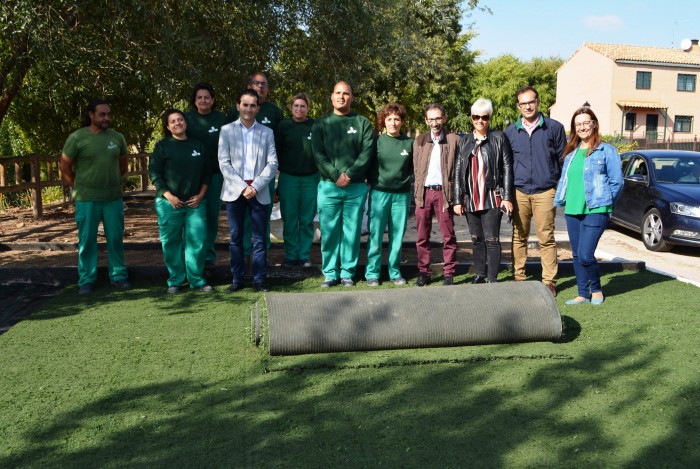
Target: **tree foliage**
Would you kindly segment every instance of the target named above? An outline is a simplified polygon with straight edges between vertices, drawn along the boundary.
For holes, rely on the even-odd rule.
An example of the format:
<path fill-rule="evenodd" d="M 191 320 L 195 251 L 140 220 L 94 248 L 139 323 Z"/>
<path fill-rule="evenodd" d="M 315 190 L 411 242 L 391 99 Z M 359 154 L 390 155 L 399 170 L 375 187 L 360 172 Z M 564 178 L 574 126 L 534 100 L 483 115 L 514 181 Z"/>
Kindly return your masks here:
<path fill-rule="evenodd" d="M 224 109 L 231 105 L 248 74 L 260 70 L 268 72 L 273 87 L 271 99 L 284 106 L 291 94 L 302 91 L 313 97 L 315 114 L 329 110 L 329 98 L 334 82 L 343 79 L 354 85 L 357 111 L 373 117 L 378 109 L 389 101 L 401 101 L 409 110 L 409 124 L 422 124 L 422 106 L 435 100 L 444 104 L 456 128 L 463 128 L 468 121 L 475 54 L 469 50 L 470 33 L 463 34 L 459 23 L 466 11 L 481 7 L 478 0 L 407 0 L 400 2 L 385 0 L 211 0 L 207 2 L 185 0 L 5 0 L 0 8 L 0 123 L 7 116 L 26 139 L 31 151 L 59 152 L 67 134 L 79 126 L 88 100 L 96 96 L 108 98 L 113 108 L 114 126 L 139 150 L 145 150 L 152 139 L 161 110 L 175 103 L 183 104 L 194 82 L 211 81 L 218 91 L 217 102 Z"/>
<path fill-rule="evenodd" d="M 472 79 L 470 85 L 472 102 L 481 97 L 489 99 L 493 102 L 494 114 L 491 123 L 491 128 L 504 128 L 506 124 L 514 122 L 520 114 L 516 104 L 515 92 L 521 87 L 527 85 L 532 86 L 538 91 L 540 100 L 540 110 L 546 114 L 555 101 L 556 95 L 556 70 L 563 64 L 563 60 L 559 58 L 535 58 L 528 62 L 524 62 L 512 55 L 506 54 L 474 66 Z"/>

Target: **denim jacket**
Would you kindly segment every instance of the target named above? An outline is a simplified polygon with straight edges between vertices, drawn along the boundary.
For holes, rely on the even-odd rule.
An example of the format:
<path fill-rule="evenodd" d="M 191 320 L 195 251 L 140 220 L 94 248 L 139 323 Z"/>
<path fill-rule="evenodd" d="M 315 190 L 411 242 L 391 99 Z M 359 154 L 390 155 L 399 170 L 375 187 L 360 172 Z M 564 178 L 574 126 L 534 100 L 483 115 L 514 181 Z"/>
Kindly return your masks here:
<path fill-rule="evenodd" d="M 592 209 L 608 205 L 613 205 L 619 196 L 623 186 L 623 177 L 620 157 L 614 146 L 602 142 L 584 161 L 584 185 L 587 208 Z M 568 179 L 568 169 L 571 161 L 576 153 L 577 149 L 566 155 L 563 165 L 562 175 L 558 183 L 553 205 L 563 207 L 566 203 L 566 191 Z"/>

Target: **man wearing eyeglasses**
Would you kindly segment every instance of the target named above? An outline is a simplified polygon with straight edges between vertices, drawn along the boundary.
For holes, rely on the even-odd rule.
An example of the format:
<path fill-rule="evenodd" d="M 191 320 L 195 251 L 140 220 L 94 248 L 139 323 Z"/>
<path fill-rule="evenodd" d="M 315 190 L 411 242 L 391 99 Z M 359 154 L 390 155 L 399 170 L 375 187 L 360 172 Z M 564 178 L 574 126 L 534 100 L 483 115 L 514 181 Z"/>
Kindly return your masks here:
<path fill-rule="evenodd" d="M 413 157 L 415 181 L 414 194 L 416 206 L 415 212 L 417 228 L 416 250 L 417 248 L 419 274 L 415 285 L 421 287 L 431 283 L 430 254 L 430 239 L 433 215 L 437 218 L 443 240 L 443 285 L 452 285 L 456 266 L 456 257 L 457 245 L 454 227 L 453 212 L 451 208 L 453 192 L 453 172 L 455 159 L 458 151 L 460 137 L 455 134 L 446 132 L 444 126 L 448 118 L 443 106 L 434 102 L 425 107 L 425 120 L 431 131 L 420 135 L 414 140 Z"/>
<path fill-rule="evenodd" d="M 527 244 L 533 219 L 539 244 L 542 269 L 542 281 L 552 294 L 556 297 L 557 255 L 556 242 L 554 236 L 554 223 L 556 212 L 553 204 L 557 184 L 561 174 L 561 160 L 566 143 L 565 129 L 561 123 L 545 116 L 538 111 L 539 101 L 538 93 L 532 86 L 524 86 L 516 91 L 516 97 L 521 116 L 515 123 L 508 126 L 505 132 L 511 144 L 513 156 L 515 199 L 513 214 L 513 236 L 512 245 L 514 276 L 516 281 L 526 280 L 525 268 L 527 257 Z"/>
<path fill-rule="evenodd" d="M 282 110 L 275 104 L 267 100 L 267 98 L 270 88 L 268 79 L 266 75 L 260 72 L 257 72 L 248 76 L 248 89 L 252 89 L 258 94 L 259 100 L 258 113 L 256 117 L 257 122 L 275 131 L 283 116 Z M 252 234 L 251 222 L 248 215 L 245 219 L 244 236 L 244 254 L 247 258 L 250 255 Z M 228 123 L 233 122 L 239 118 L 239 114 L 236 104 L 227 113 Z M 270 195 L 274 200 L 275 194 L 275 178 L 273 178 L 269 187 Z M 268 250 L 270 247 L 270 225 L 268 222 L 267 227 L 266 239 Z M 274 204 L 270 204 L 268 208 L 268 219 L 272 212 Z"/>

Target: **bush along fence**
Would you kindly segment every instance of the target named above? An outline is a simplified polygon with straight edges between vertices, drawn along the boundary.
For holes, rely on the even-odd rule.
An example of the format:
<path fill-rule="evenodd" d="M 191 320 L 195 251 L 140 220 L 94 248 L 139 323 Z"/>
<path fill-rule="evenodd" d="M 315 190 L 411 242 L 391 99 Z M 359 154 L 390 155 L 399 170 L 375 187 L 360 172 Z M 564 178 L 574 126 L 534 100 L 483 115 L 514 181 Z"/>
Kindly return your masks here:
<path fill-rule="evenodd" d="M 49 187 L 58 187 L 62 189 L 62 195 L 63 203 L 70 201 L 70 190 L 61 177 L 59 166 L 60 156 L 28 155 L 30 156 L 18 157 L 0 158 L 0 200 L 6 198 L 8 194 L 16 194 L 29 191 L 34 219 L 42 219 L 43 212 L 42 189 Z M 146 191 L 149 187 L 148 174 L 148 166 L 149 154 L 142 153 L 129 155 L 127 172 L 125 178 L 138 178 L 138 183 L 126 186 L 126 192 Z"/>

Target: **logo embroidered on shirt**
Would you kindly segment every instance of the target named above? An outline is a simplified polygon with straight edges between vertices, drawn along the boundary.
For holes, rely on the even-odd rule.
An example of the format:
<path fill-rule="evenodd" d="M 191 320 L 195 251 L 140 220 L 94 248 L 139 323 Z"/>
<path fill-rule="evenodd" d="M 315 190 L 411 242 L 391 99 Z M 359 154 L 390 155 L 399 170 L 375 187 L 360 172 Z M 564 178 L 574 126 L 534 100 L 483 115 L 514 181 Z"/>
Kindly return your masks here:
<path fill-rule="evenodd" d="M 214 133 L 218 131 L 218 129 L 213 126 L 209 129 L 208 133 Z"/>
<path fill-rule="evenodd" d="M 193 152 L 191 156 L 196 157 L 201 155 L 201 153 L 196 151 L 197 150 L 193 150 Z"/>
<path fill-rule="evenodd" d="M 307 138 L 309 140 L 313 139 L 312 138 L 312 134 L 310 132 Z"/>
<path fill-rule="evenodd" d="M 263 124 L 268 124 L 272 122 L 266 117 L 263 117 L 265 118 L 260 122 Z"/>
<path fill-rule="evenodd" d="M 402 156 L 407 156 L 410 154 L 405 150 L 407 149 L 403 149 L 401 153 L 399 154 Z"/>
<path fill-rule="evenodd" d="M 115 142 L 111 141 L 110 141 L 107 146 L 107 149 L 110 150 L 114 150 L 118 148 L 117 144 Z"/>
<path fill-rule="evenodd" d="M 351 126 L 347 132 L 349 134 L 353 134 L 357 133 L 357 130 L 356 130 Z"/>

